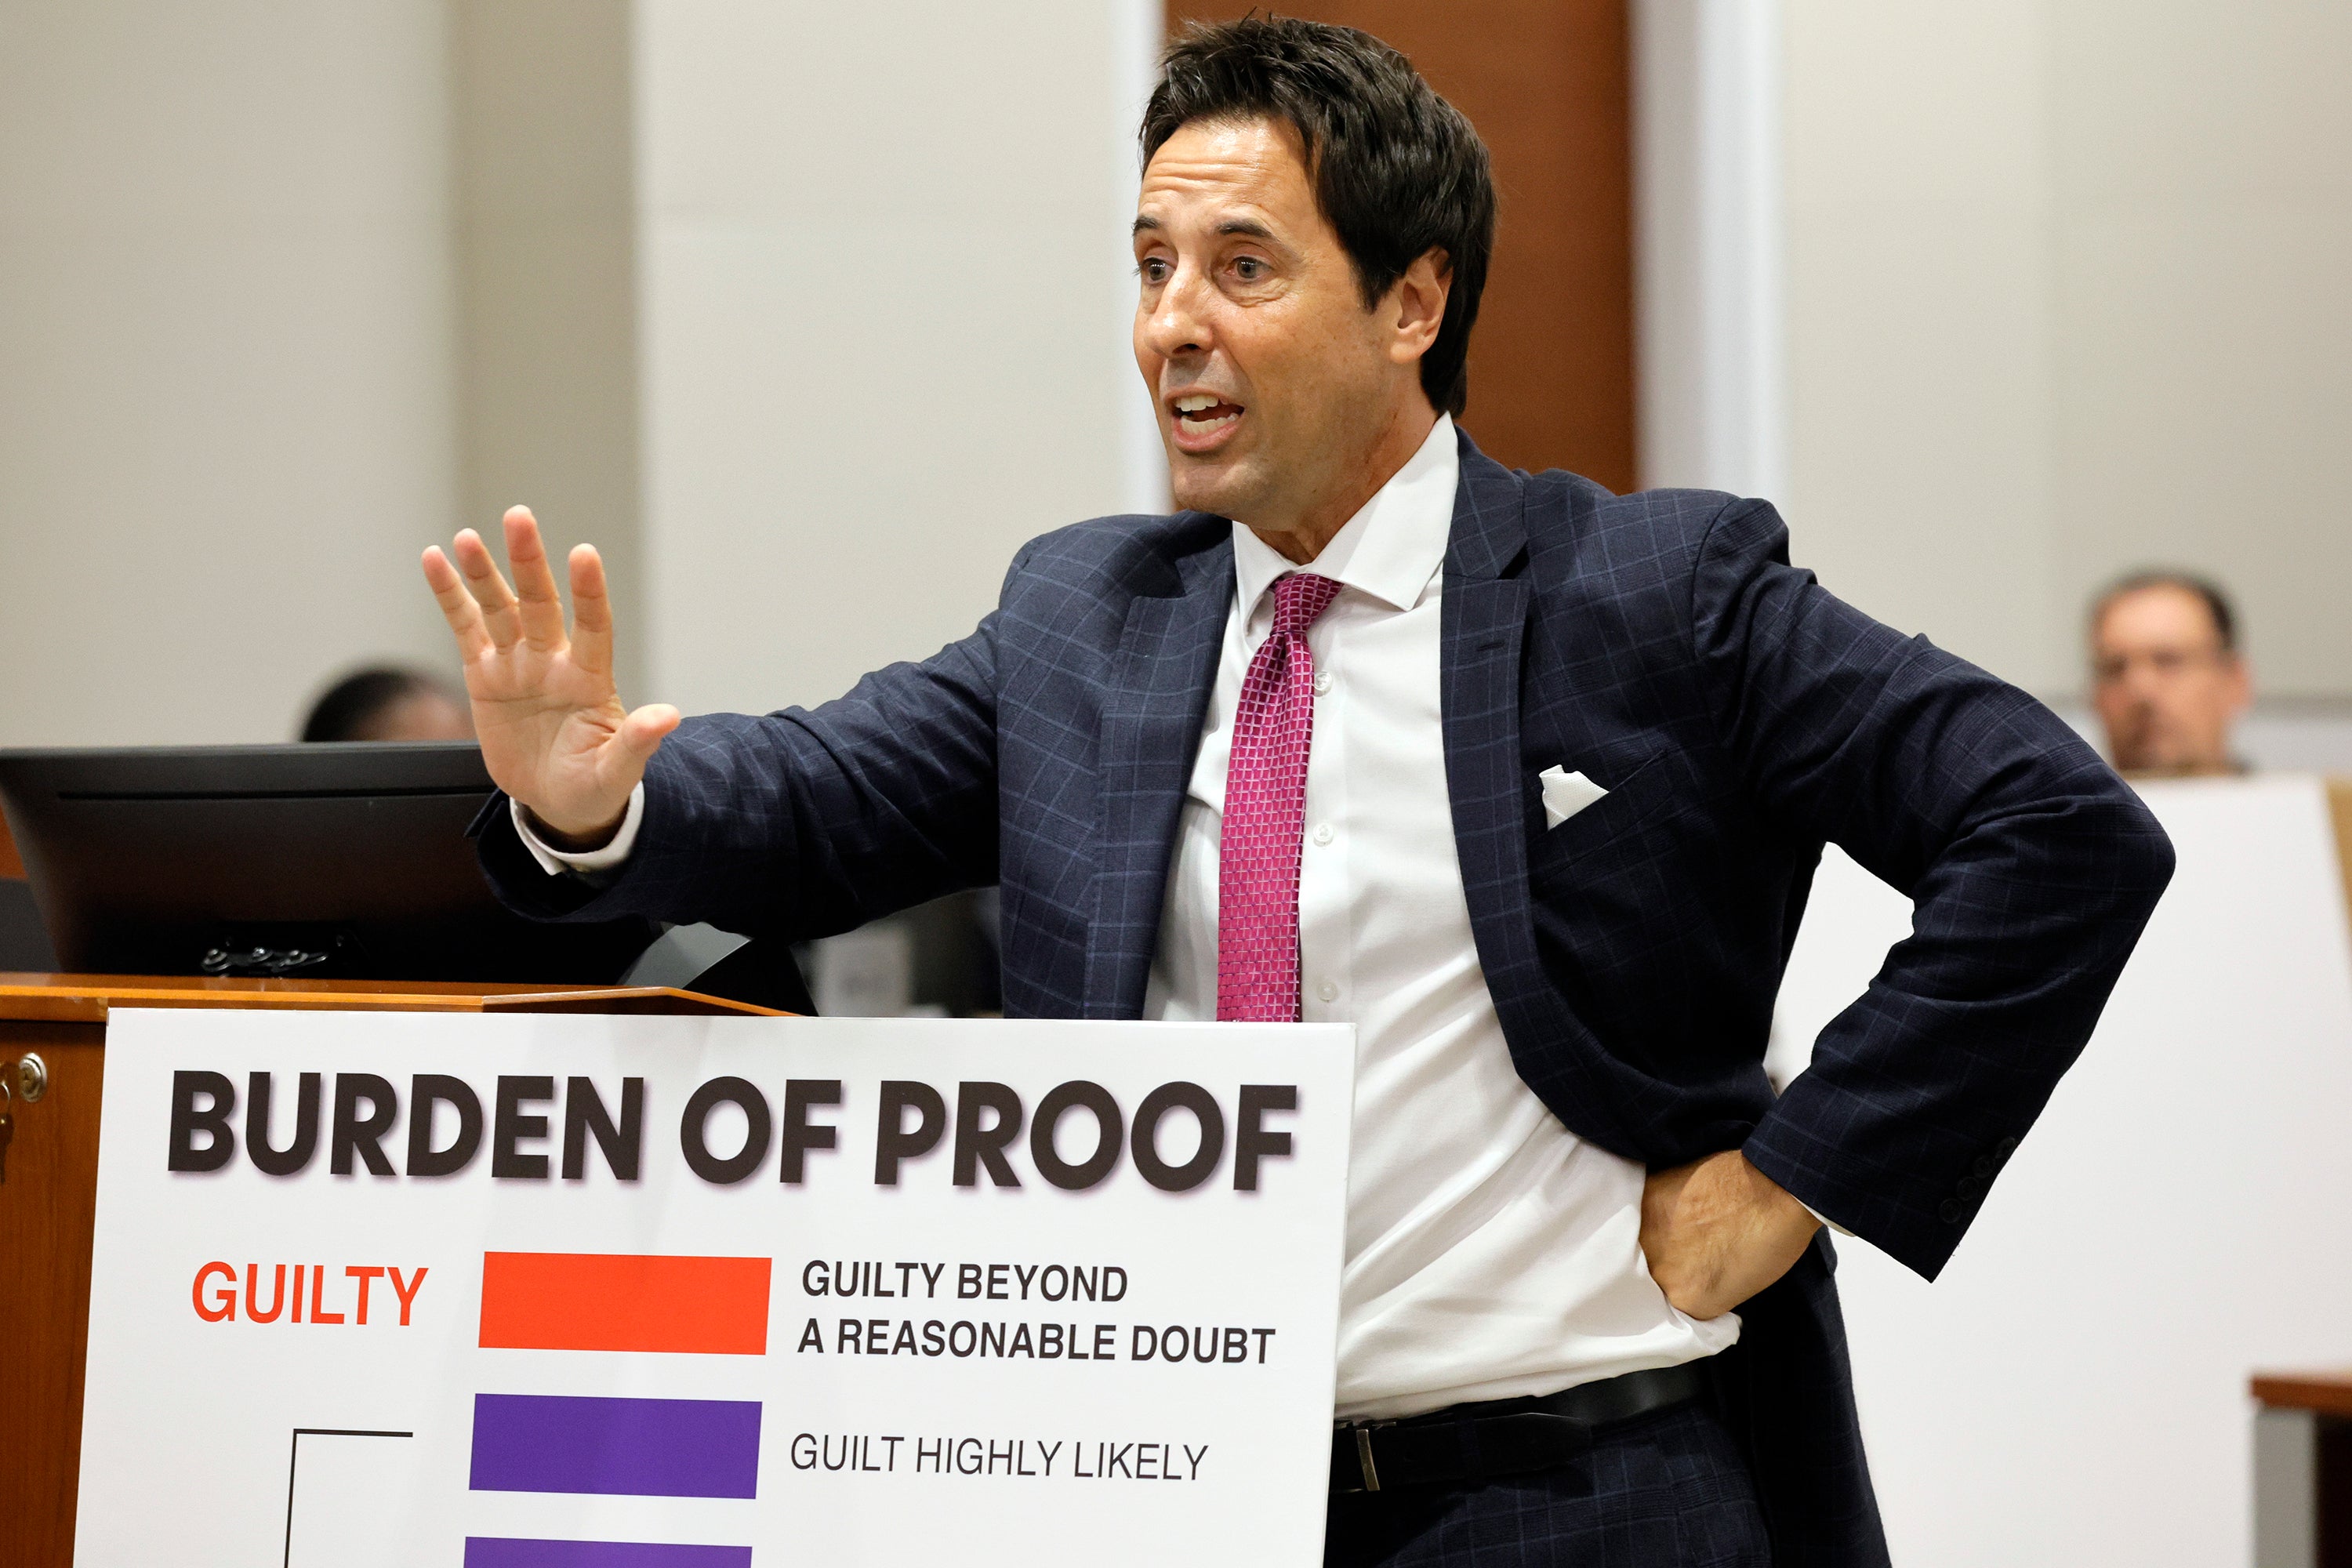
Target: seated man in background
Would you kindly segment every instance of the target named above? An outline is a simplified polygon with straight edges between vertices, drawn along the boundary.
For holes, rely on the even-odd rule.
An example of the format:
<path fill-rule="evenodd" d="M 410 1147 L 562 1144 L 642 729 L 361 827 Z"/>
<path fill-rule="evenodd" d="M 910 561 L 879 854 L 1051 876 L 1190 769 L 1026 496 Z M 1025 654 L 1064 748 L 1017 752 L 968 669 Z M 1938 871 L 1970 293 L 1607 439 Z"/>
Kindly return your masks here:
<path fill-rule="evenodd" d="M 2251 673 L 2237 647 L 2236 618 L 2226 595 L 2210 581 L 2181 572 L 2145 571 L 2123 577 L 2095 601 L 2089 627 L 2095 706 L 2105 728 L 2109 756 L 2119 772 L 2155 776 L 2218 775 L 2249 771 L 2231 748 L 2231 729 L 2252 702 Z"/>
<path fill-rule="evenodd" d="M 364 668 L 342 678 L 318 698 L 310 710 L 298 739 L 304 742 L 468 741 L 476 738 L 467 705 L 432 676 L 394 666 Z"/>

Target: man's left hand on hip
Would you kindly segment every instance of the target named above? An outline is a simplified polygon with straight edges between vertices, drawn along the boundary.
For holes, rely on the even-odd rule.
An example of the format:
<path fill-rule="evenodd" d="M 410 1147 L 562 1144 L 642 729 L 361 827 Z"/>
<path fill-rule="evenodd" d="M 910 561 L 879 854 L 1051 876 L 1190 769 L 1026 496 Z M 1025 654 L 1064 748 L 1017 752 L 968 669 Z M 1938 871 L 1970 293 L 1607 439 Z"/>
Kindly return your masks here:
<path fill-rule="evenodd" d="M 1782 1277 L 1802 1254 L 1821 1222 L 1800 1202 L 1751 1164 L 1740 1151 L 1731 1150 L 1648 1176 L 1642 1203 L 1640 1242 L 1652 1276 L 1675 1308 L 1702 1321 L 1729 1311 Z"/>

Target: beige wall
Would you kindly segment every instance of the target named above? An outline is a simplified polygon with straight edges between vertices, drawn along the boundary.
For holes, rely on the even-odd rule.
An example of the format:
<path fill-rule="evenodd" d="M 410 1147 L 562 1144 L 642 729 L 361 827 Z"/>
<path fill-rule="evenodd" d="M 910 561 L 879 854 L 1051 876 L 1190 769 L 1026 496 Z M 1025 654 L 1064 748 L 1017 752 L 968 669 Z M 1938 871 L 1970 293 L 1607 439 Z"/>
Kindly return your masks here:
<path fill-rule="evenodd" d="M 283 739 L 322 679 L 362 658 L 452 662 L 414 562 L 422 544 L 528 500 L 561 543 L 592 538 L 614 568 L 626 694 L 703 708 L 818 700 L 888 658 L 926 654 L 984 615 L 1016 545 L 1049 527 L 1158 498 L 1164 484 L 1126 347 L 1133 111 L 1160 21 L 1147 0 L 1059 0 L 991 13 L 931 0 L 841 8 L 720 0 L 346 0 L 335 4 L 0 0 L 0 745 Z"/>
<path fill-rule="evenodd" d="M 650 697 L 698 709 L 762 709 L 829 698 L 882 662 L 928 655 L 987 613 L 1017 545 L 1048 528 L 1119 509 L 1128 489 L 1124 410 L 1143 400 L 1125 341 L 1134 163 L 1118 6 L 1097 0 L 1045 0 L 1010 8 L 915 5 L 783 7 L 751 0 L 677 0 L 638 9 L 637 26 L 640 248 Z"/>
<path fill-rule="evenodd" d="M 416 549 L 450 516 L 455 490 L 443 11 L 420 0 L 341 0 L 327 5 L 12 0 L 0 14 L 0 744 L 285 739 L 311 688 L 337 667 L 374 655 L 441 656 L 430 602 L 385 587 L 410 580 Z"/>
<path fill-rule="evenodd" d="M 2079 617 L 2085 596 L 2112 574 L 2149 562 L 2180 563 L 2218 574 L 2242 599 L 2262 686 L 2273 696 L 2352 698 L 2352 513 L 2336 470 L 2352 429 L 2352 7 L 2285 0 L 1985 0 L 1969 7 L 1885 4 L 1884 0 L 1787 0 L 1786 164 L 1792 525 L 1798 556 L 1849 598 L 2047 694 L 2080 689 Z"/>

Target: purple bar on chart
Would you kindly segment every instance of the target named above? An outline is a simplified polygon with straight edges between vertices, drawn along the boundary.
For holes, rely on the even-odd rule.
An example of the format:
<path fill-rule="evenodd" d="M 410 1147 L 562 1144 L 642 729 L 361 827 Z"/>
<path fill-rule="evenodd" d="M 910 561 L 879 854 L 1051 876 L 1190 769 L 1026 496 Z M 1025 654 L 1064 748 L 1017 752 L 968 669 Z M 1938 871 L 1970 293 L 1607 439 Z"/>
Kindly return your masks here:
<path fill-rule="evenodd" d="M 467 1537 L 463 1568 L 750 1568 L 752 1553 L 751 1547 L 581 1541 Z"/>
<path fill-rule="evenodd" d="M 471 1489 L 483 1490 L 747 1499 L 755 1498 L 761 1406 L 758 1402 L 488 1394 L 477 1394 L 471 1455 Z"/>

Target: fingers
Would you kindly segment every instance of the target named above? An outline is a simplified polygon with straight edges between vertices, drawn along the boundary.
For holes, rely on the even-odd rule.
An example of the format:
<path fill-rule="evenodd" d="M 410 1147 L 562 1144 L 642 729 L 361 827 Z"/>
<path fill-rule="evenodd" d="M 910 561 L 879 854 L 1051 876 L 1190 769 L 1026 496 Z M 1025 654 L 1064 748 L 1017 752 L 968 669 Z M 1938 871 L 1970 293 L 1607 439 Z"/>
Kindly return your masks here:
<path fill-rule="evenodd" d="M 682 720 L 680 710 L 670 704 L 649 704 L 629 712 L 617 736 L 625 750 L 637 757 L 641 767 L 644 760 L 650 758 L 665 738 L 677 728 Z"/>
<path fill-rule="evenodd" d="M 651 704 L 629 712 L 613 736 L 604 746 L 596 761 L 601 788 L 624 798 L 642 778 L 646 764 L 664 739 L 682 721 L 678 709 L 667 704 Z"/>
<path fill-rule="evenodd" d="M 605 576 L 599 555 L 593 547 L 583 543 L 573 547 L 568 561 L 573 611 L 572 655 L 575 663 L 587 671 L 610 679 L 613 661 L 613 622 Z"/>
<path fill-rule="evenodd" d="M 480 610 L 484 626 L 493 646 L 500 650 L 512 646 L 520 637 L 520 619 L 518 604 L 478 531 L 466 528 L 455 539 L 457 564 Z"/>
<path fill-rule="evenodd" d="M 519 506 L 509 509 L 503 518 L 509 564 L 514 574 L 521 637 L 534 647 L 544 650 L 560 647 L 564 641 L 563 609 L 536 521 L 529 508 Z"/>
<path fill-rule="evenodd" d="M 457 642 L 461 658 L 468 665 L 491 646 L 479 606 L 446 555 L 437 546 L 426 548 L 422 556 L 423 572 Z"/>

